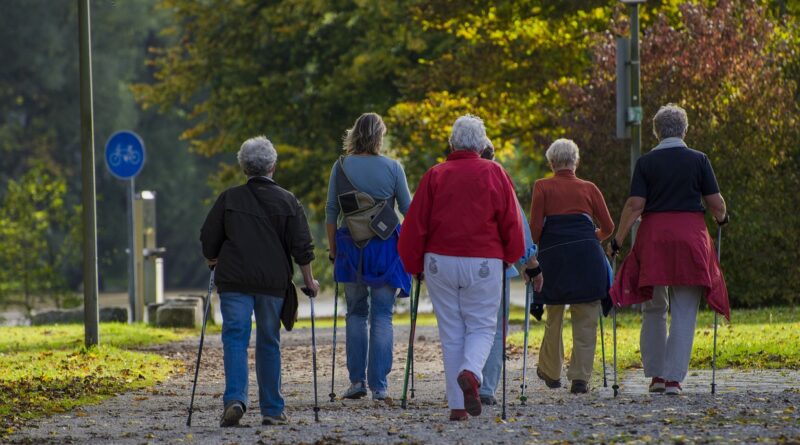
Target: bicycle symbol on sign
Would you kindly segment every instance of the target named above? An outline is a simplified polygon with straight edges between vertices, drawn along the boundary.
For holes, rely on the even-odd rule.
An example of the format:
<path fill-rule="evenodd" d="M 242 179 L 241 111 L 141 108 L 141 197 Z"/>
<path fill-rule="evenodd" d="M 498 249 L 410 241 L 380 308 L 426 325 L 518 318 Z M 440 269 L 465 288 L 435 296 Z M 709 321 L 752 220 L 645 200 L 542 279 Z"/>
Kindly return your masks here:
<path fill-rule="evenodd" d="M 132 145 L 128 145 L 124 151 L 121 145 L 117 145 L 114 151 L 109 158 L 109 162 L 113 167 L 119 166 L 121 162 L 135 165 L 139 164 L 140 160 L 140 156 L 138 152 L 134 150 Z"/>

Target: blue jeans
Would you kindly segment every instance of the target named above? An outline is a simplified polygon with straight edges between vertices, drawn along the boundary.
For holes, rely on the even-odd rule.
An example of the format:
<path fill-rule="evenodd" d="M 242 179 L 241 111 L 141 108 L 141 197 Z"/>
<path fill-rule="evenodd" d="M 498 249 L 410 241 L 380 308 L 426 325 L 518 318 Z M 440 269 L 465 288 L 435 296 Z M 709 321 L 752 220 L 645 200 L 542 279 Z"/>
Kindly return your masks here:
<path fill-rule="evenodd" d="M 220 303 L 223 320 L 222 337 L 224 356 L 225 390 L 223 401 L 225 405 L 235 401 L 242 402 L 246 407 L 248 403 L 248 348 L 250 341 L 252 323 L 251 316 L 255 312 L 257 334 L 256 339 L 256 352 L 255 357 L 261 415 L 278 416 L 284 411 L 284 400 L 281 393 L 280 314 L 283 303 L 283 298 L 264 295 L 253 295 L 234 292 L 222 292 L 220 296 Z"/>
<path fill-rule="evenodd" d="M 502 373 L 502 349 L 503 321 L 508 322 L 510 306 L 510 279 L 506 277 L 506 291 L 505 295 L 506 303 L 506 312 L 505 317 L 502 317 L 503 305 L 501 304 L 498 310 L 497 319 L 497 326 L 493 345 L 482 371 L 483 379 L 479 392 L 481 396 L 494 396 L 499 381 Z"/>
<path fill-rule="evenodd" d="M 392 316 L 397 288 L 386 286 L 378 288 L 370 288 L 363 284 L 351 283 L 344 283 L 347 304 L 346 327 L 346 341 L 347 365 L 351 384 L 366 381 L 373 392 L 387 390 L 388 385 L 387 378 L 392 366 L 393 354 L 393 335 Z M 369 320 L 369 336 L 367 329 L 368 318 Z"/>

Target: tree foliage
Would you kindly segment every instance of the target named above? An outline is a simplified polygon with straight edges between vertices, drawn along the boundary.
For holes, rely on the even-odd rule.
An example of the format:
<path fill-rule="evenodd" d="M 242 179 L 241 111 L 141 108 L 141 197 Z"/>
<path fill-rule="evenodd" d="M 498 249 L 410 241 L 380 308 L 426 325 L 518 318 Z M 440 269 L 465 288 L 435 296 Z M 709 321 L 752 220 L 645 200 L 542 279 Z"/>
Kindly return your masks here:
<path fill-rule="evenodd" d="M 800 203 L 796 190 L 800 187 L 799 164 L 800 111 L 796 101 L 797 85 L 786 76 L 785 69 L 792 61 L 791 42 L 763 7 L 754 1 L 738 2 L 723 0 L 711 7 L 692 4 L 681 5 L 677 24 L 662 15 L 645 31 L 642 41 L 642 96 L 645 115 L 651 117 L 660 106 L 670 102 L 680 104 L 690 114 L 687 144 L 709 155 L 734 221 L 725 231 L 723 260 L 732 299 L 739 305 L 795 302 L 800 288 L 800 218 L 795 210 Z M 554 111 L 563 126 L 582 148 L 582 173 L 599 185 L 617 216 L 627 195 L 629 160 L 628 142 L 614 140 L 615 72 L 615 52 L 614 33 L 623 31 L 626 23 L 612 22 L 611 30 L 598 36 L 593 48 L 591 69 L 585 78 L 570 79 L 557 85 L 565 105 Z M 647 119 L 643 126 L 643 147 L 657 145 Z"/>
<path fill-rule="evenodd" d="M 51 175 L 42 164 L 36 164 L 17 181 L 9 179 L 0 210 L 0 265 L 0 304 L 21 304 L 29 312 L 41 301 L 54 301 L 59 307 L 77 283 L 68 281 L 68 269 L 74 267 L 80 251 L 80 223 L 79 208 L 70 207 L 65 201 L 67 193 L 66 180 Z"/>

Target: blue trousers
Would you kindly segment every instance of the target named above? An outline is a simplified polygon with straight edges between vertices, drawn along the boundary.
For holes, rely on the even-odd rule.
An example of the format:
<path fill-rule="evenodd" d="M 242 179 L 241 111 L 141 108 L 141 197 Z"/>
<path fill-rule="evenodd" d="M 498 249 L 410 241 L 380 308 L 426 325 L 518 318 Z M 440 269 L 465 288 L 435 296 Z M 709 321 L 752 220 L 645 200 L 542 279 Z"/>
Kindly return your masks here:
<path fill-rule="evenodd" d="M 499 381 L 502 374 L 502 346 L 503 322 L 505 321 L 507 328 L 510 308 L 510 279 L 506 277 L 506 291 L 505 295 L 506 303 L 506 311 L 505 316 L 502 315 L 503 305 L 499 306 L 497 317 L 497 326 L 493 344 L 486 362 L 482 371 L 483 379 L 479 392 L 481 396 L 494 396 Z"/>
<path fill-rule="evenodd" d="M 225 388 L 223 399 L 225 405 L 235 401 L 242 402 L 246 407 L 248 403 L 248 353 L 252 324 L 251 317 L 255 312 L 256 326 L 256 346 L 255 363 L 259 392 L 259 403 L 261 415 L 278 416 L 284 411 L 284 400 L 281 393 L 280 314 L 283 303 L 283 298 L 265 295 L 253 295 L 231 292 L 224 292 L 219 295 L 223 322 L 222 337 L 224 356 Z"/>
<path fill-rule="evenodd" d="M 346 327 L 346 344 L 347 366 L 351 383 L 367 381 L 369 387 L 373 392 L 386 391 L 388 386 L 387 377 L 391 370 L 393 357 L 393 336 L 392 315 L 397 289 L 390 286 L 371 288 L 363 284 L 351 283 L 344 283 L 347 304 Z"/>

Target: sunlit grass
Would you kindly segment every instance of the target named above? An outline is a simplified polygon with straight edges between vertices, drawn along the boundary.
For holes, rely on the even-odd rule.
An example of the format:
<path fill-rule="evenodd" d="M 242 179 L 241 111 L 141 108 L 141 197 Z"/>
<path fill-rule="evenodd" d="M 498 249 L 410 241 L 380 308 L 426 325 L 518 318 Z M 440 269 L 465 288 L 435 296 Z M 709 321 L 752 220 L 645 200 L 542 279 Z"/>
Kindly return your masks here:
<path fill-rule="evenodd" d="M 150 386 L 165 379 L 180 368 L 180 363 L 155 354 L 128 350 L 142 346 L 179 340 L 195 334 L 194 330 L 176 330 L 155 328 L 139 324 L 102 323 L 100 327 L 101 346 L 87 349 L 83 347 L 84 329 L 81 324 L 28 327 L 0 327 L 0 437 L 12 433 L 23 421 L 40 416 L 64 411 L 126 391 Z"/>

